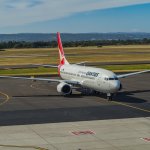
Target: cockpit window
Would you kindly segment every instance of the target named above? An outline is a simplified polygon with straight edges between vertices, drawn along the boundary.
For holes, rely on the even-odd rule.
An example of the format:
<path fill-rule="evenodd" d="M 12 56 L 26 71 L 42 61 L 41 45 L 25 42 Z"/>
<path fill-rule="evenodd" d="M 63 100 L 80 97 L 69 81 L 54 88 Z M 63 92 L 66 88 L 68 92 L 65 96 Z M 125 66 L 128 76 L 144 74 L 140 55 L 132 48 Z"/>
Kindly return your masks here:
<path fill-rule="evenodd" d="M 109 78 L 109 80 L 118 80 L 118 78 L 116 77 L 114 78 Z"/>
<path fill-rule="evenodd" d="M 113 78 L 108 78 L 107 77 L 103 78 L 107 81 L 110 80 L 118 80 L 118 78 L 117 77 Z"/>

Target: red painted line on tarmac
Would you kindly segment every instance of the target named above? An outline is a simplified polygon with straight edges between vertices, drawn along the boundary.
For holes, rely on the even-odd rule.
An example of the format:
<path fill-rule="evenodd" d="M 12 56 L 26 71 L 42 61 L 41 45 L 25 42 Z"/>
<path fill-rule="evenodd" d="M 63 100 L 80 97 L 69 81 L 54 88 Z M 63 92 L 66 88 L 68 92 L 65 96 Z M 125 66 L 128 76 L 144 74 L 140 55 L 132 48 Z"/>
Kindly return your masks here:
<path fill-rule="evenodd" d="M 76 131 L 70 132 L 74 135 L 78 135 L 76 136 L 83 135 L 92 135 L 96 133 L 90 130 L 85 130 L 87 131 Z"/>
<path fill-rule="evenodd" d="M 150 142 L 150 138 L 140 138 L 147 142 Z"/>

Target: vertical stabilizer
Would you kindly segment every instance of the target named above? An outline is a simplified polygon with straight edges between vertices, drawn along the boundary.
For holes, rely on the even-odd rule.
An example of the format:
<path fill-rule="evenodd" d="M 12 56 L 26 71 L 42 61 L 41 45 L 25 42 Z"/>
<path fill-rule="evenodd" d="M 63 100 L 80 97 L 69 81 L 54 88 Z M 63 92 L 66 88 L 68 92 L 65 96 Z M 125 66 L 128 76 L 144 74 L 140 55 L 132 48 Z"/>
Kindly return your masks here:
<path fill-rule="evenodd" d="M 69 64 L 69 63 L 66 59 L 65 57 L 63 48 L 61 39 L 60 34 L 61 33 L 57 32 L 57 39 L 59 52 L 60 64 L 59 65 Z"/>

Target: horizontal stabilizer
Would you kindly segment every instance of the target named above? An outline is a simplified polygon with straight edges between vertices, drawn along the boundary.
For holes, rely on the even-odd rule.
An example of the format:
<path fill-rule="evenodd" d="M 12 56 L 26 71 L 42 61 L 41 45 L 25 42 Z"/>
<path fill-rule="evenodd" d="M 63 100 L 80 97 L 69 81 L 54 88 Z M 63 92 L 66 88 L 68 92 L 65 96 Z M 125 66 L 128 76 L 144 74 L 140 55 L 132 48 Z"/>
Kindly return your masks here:
<path fill-rule="evenodd" d="M 49 67 L 54 68 L 58 68 L 58 66 L 54 65 L 47 65 L 37 64 L 34 66 L 43 67 Z"/>
<path fill-rule="evenodd" d="M 81 65 L 87 63 L 89 61 L 86 61 L 82 62 L 76 63 L 73 65 Z"/>

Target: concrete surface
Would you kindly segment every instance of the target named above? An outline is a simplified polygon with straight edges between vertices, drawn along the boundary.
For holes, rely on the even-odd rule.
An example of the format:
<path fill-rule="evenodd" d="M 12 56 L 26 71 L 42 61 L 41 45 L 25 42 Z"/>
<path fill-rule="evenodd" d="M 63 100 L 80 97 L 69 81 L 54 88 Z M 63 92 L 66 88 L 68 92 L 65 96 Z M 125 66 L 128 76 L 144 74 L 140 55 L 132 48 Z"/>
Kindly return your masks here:
<path fill-rule="evenodd" d="M 23 149 L 32 150 L 36 149 L 41 150 L 47 150 L 45 149 L 52 150 L 90 150 L 150 150 L 150 142 L 144 140 L 141 138 L 150 138 L 150 117 L 146 118 L 141 118 L 119 119 L 108 120 L 88 121 L 79 122 L 61 123 L 51 123 L 45 124 L 27 125 L 11 126 L 0 127 L 0 150 L 9 150 L 7 149 L 18 150 Z M 93 131 L 94 134 L 87 134 L 75 135 L 71 132 L 80 131 L 88 131 Z"/>

